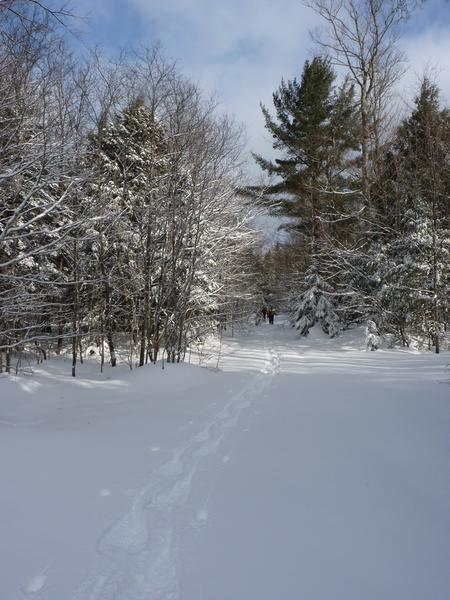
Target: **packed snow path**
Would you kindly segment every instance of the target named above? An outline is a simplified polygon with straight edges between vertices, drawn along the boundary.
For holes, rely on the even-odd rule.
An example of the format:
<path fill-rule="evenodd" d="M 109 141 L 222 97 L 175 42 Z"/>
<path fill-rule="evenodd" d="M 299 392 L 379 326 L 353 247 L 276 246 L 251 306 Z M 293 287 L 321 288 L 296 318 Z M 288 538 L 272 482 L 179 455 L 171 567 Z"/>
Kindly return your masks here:
<path fill-rule="evenodd" d="M 303 340 L 282 323 L 257 327 L 251 335 L 226 341 L 218 372 L 187 365 L 167 366 L 164 372 L 150 367 L 130 373 L 111 371 L 101 379 L 88 365 L 77 380 L 59 375 L 64 363 L 47 364 L 45 371 L 13 381 L 0 380 L 3 405 L 0 414 L 0 463 L 5 492 L 0 497 L 0 569 L 0 600 L 72 600 L 398 600 L 447 600 L 450 587 L 450 418 L 449 355 L 419 355 L 401 351 L 361 352 L 361 337 L 329 340 L 316 331 Z"/>

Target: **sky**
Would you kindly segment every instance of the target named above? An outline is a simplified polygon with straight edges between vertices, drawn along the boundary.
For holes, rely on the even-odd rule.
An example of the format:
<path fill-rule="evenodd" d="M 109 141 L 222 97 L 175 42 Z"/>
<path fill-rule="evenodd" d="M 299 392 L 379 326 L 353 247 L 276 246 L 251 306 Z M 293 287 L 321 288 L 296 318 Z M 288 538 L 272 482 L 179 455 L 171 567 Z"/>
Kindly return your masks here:
<path fill-rule="evenodd" d="M 152 0 L 77 0 L 76 5 L 72 5 L 75 13 L 86 18 L 77 22 L 77 26 L 88 46 L 99 45 L 107 53 L 113 54 L 124 47 L 161 44 L 165 55 L 176 60 L 181 71 L 199 84 L 206 94 L 215 94 L 220 102 L 220 109 L 232 115 L 246 127 L 248 168 L 253 177 L 259 173 L 250 156 L 250 151 L 273 156 L 270 138 L 265 129 L 259 105 L 261 101 L 270 108 L 272 95 L 282 78 L 289 79 L 300 76 L 304 61 L 314 55 L 314 46 L 308 32 L 321 24 L 319 18 L 299 0 Z M 417 87 L 417 79 L 426 71 L 435 72 L 446 101 L 450 101 L 450 0 L 427 0 L 406 26 L 400 44 L 409 61 L 409 70 L 399 86 L 400 104 L 409 105 Z"/>

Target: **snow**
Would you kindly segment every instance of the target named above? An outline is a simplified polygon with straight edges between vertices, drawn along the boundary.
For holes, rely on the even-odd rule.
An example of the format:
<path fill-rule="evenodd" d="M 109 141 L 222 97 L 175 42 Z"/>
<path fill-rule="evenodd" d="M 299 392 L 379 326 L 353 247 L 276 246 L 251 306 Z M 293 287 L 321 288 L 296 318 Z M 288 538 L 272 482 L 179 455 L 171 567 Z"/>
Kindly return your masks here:
<path fill-rule="evenodd" d="M 364 333 L 359 329 L 332 340 L 315 327 L 307 338 L 301 338 L 281 319 L 273 326 L 263 324 L 248 335 L 226 339 L 217 371 L 215 358 L 211 358 L 211 370 L 194 364 L 166 365 L 165 371 L 152 365 L 130 372 L 124 364 L 99 374 L 95 356 L 80 366 L 76 380 L 70 377 L 70 362 L 60 358 L 32 368 L 31 374 L 10 378 L 0 377 L 0 600 L 246 600 L 373 600 L 447 600 L 450 587 L 450 407 L 448 353 L 437 355 L 399 350 L 364 351 Z"/>

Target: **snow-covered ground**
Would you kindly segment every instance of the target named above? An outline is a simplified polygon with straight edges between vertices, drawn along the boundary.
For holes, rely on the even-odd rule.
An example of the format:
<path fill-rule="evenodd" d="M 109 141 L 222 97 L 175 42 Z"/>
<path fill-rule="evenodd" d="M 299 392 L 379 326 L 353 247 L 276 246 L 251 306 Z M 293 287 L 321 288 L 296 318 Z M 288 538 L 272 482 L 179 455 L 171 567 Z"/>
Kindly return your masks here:
<path fill-rule="evenodd" d="M 397 350 L 366 353 L 360 331 L 331 341 L 315 330 L 304 340 L 282 323 L 257 327 L 251 334 L 226 341 L 218 371 L 190 364 L 145 367 L 131 372 L 122 366 L 99 375 L 96 364 L 88 361 L 79 371 L 79 378 L 71 379 L 69 362 L 53 359 L 30 375 L 0 380 L 0 600 L 80 600 L 449 600 L 450 590 L 450 354 L 426 355 Z"/>

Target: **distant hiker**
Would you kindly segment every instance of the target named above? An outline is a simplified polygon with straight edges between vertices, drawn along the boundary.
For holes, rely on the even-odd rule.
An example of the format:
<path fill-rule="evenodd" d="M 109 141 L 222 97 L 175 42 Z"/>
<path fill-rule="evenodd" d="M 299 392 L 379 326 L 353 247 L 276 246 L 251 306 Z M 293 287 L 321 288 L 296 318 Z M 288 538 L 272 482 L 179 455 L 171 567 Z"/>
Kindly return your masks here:
<path fill-rule="evenodd" d="M 264 322 L 266 321 L 267 314 L 267 310 L 266 307 L 263 307 L 262 309 L 262 313 Z"/>
<path fill-rule="evenodd" d="M 274 324 L 274 317 L 276 313 L 275 309 L 272 306 L 267 312 L 268 317 L 269 321 L 269 324 Z"/>

